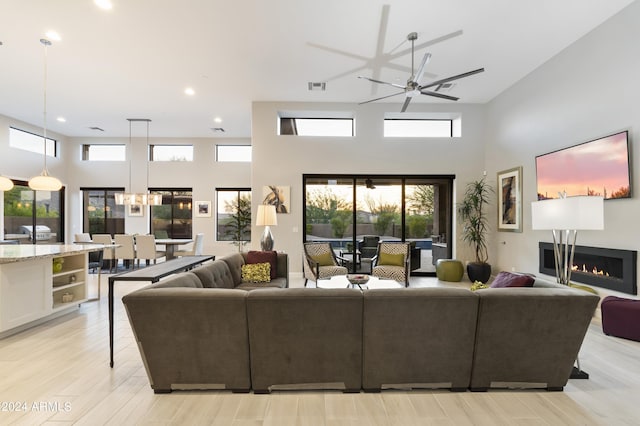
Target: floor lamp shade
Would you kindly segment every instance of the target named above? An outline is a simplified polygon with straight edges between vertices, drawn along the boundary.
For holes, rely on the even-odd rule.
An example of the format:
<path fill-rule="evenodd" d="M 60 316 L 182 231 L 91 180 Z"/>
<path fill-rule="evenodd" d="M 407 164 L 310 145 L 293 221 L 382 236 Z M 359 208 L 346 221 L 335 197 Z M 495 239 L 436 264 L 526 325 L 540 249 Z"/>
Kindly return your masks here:
<path fill-rule="evenodd" d="M 270 230 L 270 226 L 277 226 L 277 216 L 275 206 L 271 205 L 259 205 L 257 211 L 256 226 L 265 226 L 265 230 L 261 239 L 261 249 L 264 251 L 269 251 L 273 249 L 274 241 L 273 237 Z"/>
<path fill-rule="evenodd" d="M 553 199 L 538 201 L 532 203 L 532 230 L 600 230 L 604 229 L 604 202 L 603 197 L 597 196 L 577 196 L 572 197 Z"/>
<path fill-rule="evenodd" d="M 569 285 L 573 266 L 573 260 L 577 235 L 577 230 L 604 230 L 604 206 L 603 197 L 597 196 L 578 196 L 538 201 L 532 203 L 532 230 L 552 230 L 556 278 L 559 284 Z"/>

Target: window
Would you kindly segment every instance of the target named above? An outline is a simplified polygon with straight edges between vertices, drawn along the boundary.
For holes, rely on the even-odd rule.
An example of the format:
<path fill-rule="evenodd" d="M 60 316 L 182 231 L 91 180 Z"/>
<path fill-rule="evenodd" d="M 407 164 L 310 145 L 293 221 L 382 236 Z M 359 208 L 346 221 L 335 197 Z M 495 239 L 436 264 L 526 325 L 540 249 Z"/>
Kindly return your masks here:
<path fill-rule="evenodd" d="M 27 182 L 14 180 L 14 189 L 4 192 L 4 221 L 5 233 L 4 238 L 8 240 L 18 240 L 20 244 L 52 244 L 64 241 L 64 187 L 59 191 L 34 191 L 29 188 Z"/>
<path fill-rule="evenodd" d="M 150 193 L 162 195 L 162 205 L 155 206 L 151 206 L 151 232 L 158 238 L 192 238 L 192 188 L 184 189 L 152 189 Z"/>
<path fill-rule="evenodd" d="M 14 128 L 10 126 L 9 141 L 10 147 L 24 150 L 36 153 L 42 155 L 44 149 L 43 136 L 38 135 Z M 46 140 L 46 154 L 51 157 L 56 157 L 56 150 L 57 144 L 55 140 L 48 138 Z"/>
<path fill-rule="evenodd" d="M 193 145 L 150 145 L 150 161 L 193 161 Z"/>
<path fill-rule="evenodd" d="M 216 234 L 217 241 L 231 241 L 235 244 L 241 245 L 251 240 L 251 192 L 250 188 L 216 188 L 217 197 L 216 212 L 217 223 Z"/>
<path fill-rule="evenodd" d="M 216 145 L 216 161 L 221 162 L 251 162 L 252 158 L 252 147 L 249 145 Z"/>
<path fill-rule="evenodd" d="M 384 137 L 444 137 L 449 138 L 453 137 L 453 127 L 451 119 L 384 119 Z"/>
<path fill-rule="evenodd" d="M 351 117 L 347 118 L 333 117 L 328 117 L 324 118 L 318 117 L 300 117 L 280 116 L 279 121 L 279 135 L 317 136 L 346 137 L 354 137 L 354 119 Z"/>
<path fill-rule="evenodd" d="M 121 234 L 125 232 L 125 220 L 124 215 L 125 209 L 125 205 L 116 205 L 114 197 L 115 193 L 124 191 L 124 188 L 81 188 L 83 196 L 83 232 L 94 234 Z"/>
<path fill-rule="evenodd" d="M 97 145 L 83 145 L 82 152 L 82 159 L 85 161 L 126 161 L 126 145 L 115 145 L 99 144 Z"/>

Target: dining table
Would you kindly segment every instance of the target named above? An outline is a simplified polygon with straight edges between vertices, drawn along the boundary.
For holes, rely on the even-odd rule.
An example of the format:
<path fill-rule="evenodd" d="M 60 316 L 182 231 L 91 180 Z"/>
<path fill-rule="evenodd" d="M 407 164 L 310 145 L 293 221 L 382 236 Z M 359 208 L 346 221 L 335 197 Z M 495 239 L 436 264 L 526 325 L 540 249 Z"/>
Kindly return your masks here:
<path fill-rule="evenodd" d="M 192 243 L 193 239 L 168 238 L 167 238 L 163 238 L 159 239 L 155 239 L 155 243 L 158 245 L 164 245 L 166 254 L 165 253 L 166 260 L 170 260 L 175 258 L 175 251 L 176 247 L 185 244 Z"/>

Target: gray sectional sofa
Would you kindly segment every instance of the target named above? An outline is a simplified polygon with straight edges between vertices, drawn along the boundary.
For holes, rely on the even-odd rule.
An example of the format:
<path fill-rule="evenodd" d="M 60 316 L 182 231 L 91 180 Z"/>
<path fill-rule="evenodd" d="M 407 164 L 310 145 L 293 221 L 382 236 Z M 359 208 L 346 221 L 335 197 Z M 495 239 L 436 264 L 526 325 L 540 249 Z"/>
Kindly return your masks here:
<path fill-rule="evenodd" d="M 201 288 L 199 268 L 126 295 L 123 299 L 154 392 L 169 392 L 174 389 L 205 389 L 216 388 L 263 393 L 278 389 L 340 389 L 344 391 L 379 391 L 386 388 L 449 388 L 453 390 L 485 390 L 492 387 L 522 387 L 531 385 L 559 391 L 566 384 L 599 298 L 591 293 L 559 286 L 543 284 L 529 288 L 486 289 L 474 292 L 458 288 L 409 288 L 372 290 L 303 288 L 289 289 L 269 288 L 251 291 Z"/>

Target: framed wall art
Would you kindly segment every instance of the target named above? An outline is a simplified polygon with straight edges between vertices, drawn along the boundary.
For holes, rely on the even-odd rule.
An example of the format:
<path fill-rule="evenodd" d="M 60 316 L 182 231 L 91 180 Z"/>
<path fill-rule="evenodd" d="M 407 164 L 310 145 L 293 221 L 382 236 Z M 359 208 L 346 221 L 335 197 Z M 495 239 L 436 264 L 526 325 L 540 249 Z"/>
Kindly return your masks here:
<path fill-rule="evenodd" d="M 269 185 L 263 187 L 263 200 L 262 204 L 275 205 L 277 213 L 290 213 L 290 186 L 285 186 Z"/>
<path fill-rule="evenodd" d="M 128 216 L 137 217 L 139 217 L 144 215 L 143 206 L 139 204 L 130 204 L 132 205 L 128 205 Z"/>
<path fill-rule="evenodd" d="M 211 201 L 196 201 L 195 204 L 196 208 L 195 209 L 195 217 L 211 217 L 212 213 L 211 212 Z"/>
<path fill-rule="evenodd" d="M 497 173 L 497 187 L 498 211 L 498 231 L 511 232 L 522 232 L 522 166 L 502 171 Z"/>

